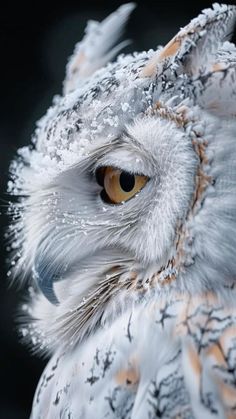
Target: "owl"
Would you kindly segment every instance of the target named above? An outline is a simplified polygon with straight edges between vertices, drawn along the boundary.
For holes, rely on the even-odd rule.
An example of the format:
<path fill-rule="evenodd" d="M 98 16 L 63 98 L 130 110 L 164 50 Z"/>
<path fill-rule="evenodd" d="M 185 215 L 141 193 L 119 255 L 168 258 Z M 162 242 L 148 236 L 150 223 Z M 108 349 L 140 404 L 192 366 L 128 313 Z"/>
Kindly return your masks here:
<path fill-rule="evenodd" d="M 46 114 L 38 123 L 30 145 L 20 149 L 10 168 L 9 192 L 16 197 L 9 209 L 13 219 L 8 233 L 11 240 L 13 273 L 23 282 L 28 281 L 28 292 L 21 310 L 21 334 L 33 350 L 50 357 L 37 388 L 32 407 L 31 419 L 73 419 L 236 418 L 236 46 L 229 42 L 236 18 L 236 7 L 216 4 L 205 10 L 180 31 L 166 46 L 144 52 L 129 54 L 118 54 L 127 43 L 118 41 L 134 5 L 128 2 L 100 23 L 89 21 L 83 40 L 77 44 L 67 66 L 62 96 L 56 96 Z"/>

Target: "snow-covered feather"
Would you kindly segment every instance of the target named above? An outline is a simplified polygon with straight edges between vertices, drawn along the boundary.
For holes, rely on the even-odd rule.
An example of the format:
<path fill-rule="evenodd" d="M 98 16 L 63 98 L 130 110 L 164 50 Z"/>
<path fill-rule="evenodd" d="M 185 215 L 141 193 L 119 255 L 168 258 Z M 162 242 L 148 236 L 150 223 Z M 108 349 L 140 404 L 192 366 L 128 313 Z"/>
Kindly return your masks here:
<path fill-rule="evenodd" d="M 232 32 L 236 14 L 236 7 L 214 4 L 212 9 L 207 9 L 177 34 L 167 46 L 157 50 L 119 56 L 114 63 L 108 62 L 124 44 L 115 46 L 134 4 L 122 6 L 100 24 L 90 22 L 84 39 L 78 44 L 68 66 L 63 96 L 54 98 L 53 105 L 39 122 L 31 145 L 20 150 L 11 167 L 10 192 L 20 198 L 9 207 L 14 220 L 8 231 L 13 254 L 12 265 L 16 278 L 29 279 L 30 289 L 28 300 L 23 306 L 21 332 L 33 350 L 52 355 L 40 382 L 33 403 L 32 419 L 65 417 L 76 418 L 191 418 L 236 417 L 235 353 L 236 349 L 236 173 L 235 169 L 236 155 L 236 48 L 227 40 Z M 116 204 L 107 194 L 107 185 L 118 174 L 130 182 Z M 145 182 L 127 199 L 131 179 L 139 181 Z M 105 173 L 112 173 L 112 177 L 105 180 Z"/>
<path fill-rule="evenodd" d="M 115 45 L 122 33 L 123 28 L 127 21 L 131 12 L 135 7 L 135 3 L 128 3 L 123 5 L 115 12 L 105 19 L 100 23 L 93 21 L 89 21 L 85 30 L 85 35 L 82 41 L 76 44 L 73 56 L 71 57 L 67 66 L 67 72 L 64 84 L 64 93 L 66 94 L 77 88 L 83 84 L 85 80 L 89 78 L 96 70 L 104 66 L 124 48 L 130 41 L 124 41 L 116 45 Z"/>

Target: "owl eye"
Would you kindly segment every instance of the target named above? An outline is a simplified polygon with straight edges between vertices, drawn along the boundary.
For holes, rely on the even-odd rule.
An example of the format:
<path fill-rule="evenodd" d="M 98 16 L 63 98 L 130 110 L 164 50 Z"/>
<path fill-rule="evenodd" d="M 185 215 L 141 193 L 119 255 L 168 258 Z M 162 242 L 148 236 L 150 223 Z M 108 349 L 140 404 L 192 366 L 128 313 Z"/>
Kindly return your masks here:
<path fill-rule="evenodd" d="M 113 167 L 108 166 L 100 168 L 96 171 L 96 178 L 99 185 L 104 187 L 101 193 L 102 198 L 106 203 L 117 204 L 128 200 L 131 198 L 144 187 L 149 179 L 146 175 L 139 175 L 130 173 Z"/>

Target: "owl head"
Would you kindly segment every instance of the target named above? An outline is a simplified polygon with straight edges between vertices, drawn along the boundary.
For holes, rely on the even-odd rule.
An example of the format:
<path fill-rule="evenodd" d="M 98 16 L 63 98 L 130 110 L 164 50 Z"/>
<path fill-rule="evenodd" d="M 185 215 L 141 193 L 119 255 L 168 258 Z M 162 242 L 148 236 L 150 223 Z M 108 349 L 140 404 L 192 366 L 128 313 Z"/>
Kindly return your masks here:
<path fill-rule="evenodd" d="M 24 306 L 34 319 L 25 333 L 34 338 L 39 347 L 54 347 L 60 342 L 73 343 L 83 338 L 131 304 L 138 304 L 151 296 L 165 293 L 171 298 L 172 292 L 195 294 L 211 291 L 229 299 L 236 282 L 236 143 L 236 47 L 228 41 L 232 33 L 236 15 L 236 7 L 214 4 L 212 9 L 206 9 L 185 27 L 164 47 L 144 52 L 118 56 L 116 61 L 110 62 L 126 43 L 116 44 L 134 4 L 130 3 L 122 6 L 101 23 L 89 22 L 83 40 L 76 45 L 74 53 L 68 62 L 62 95 L 55 97 L 52 106 L 38 123 L 31 145 L 20 149 L 11 167 L 10 192 L 20 198 L 10 208 L 14 215 L 10 231 L 13 235 L 12 247 L 15 251 L 12 261 L 17 275 L 30 278 L 30 304 Z"/>

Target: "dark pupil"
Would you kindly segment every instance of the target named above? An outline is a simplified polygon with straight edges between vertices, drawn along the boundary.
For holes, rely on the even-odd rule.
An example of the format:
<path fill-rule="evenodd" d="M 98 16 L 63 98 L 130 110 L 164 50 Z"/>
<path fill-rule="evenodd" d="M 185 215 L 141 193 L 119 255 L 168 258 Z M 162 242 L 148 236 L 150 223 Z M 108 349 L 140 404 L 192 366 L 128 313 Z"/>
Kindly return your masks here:
<path fill-rule="evenodd" d="M 133 187 L 134 189 L 135 181 L 135 176 L 126 172 L 122 171 L 120 175 L 120 185 L 123 190 L 123 191 L 128 192 L 132 191 Z"/>

